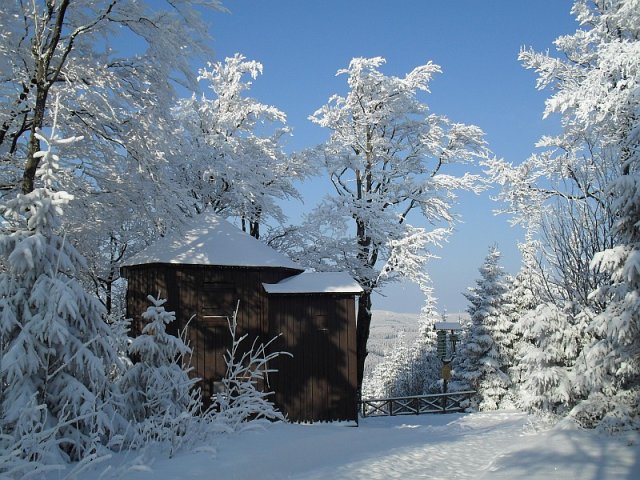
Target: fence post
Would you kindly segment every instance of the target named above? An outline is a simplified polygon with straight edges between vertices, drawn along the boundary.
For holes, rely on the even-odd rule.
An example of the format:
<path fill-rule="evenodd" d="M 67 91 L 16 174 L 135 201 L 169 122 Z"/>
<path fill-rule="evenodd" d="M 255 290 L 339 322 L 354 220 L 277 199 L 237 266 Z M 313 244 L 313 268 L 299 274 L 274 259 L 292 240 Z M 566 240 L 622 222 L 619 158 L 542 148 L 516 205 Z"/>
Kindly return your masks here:
<path fill-rule="evenodd" d="M 447 378 L 443 378 L 443 386 L 442 407 L 442 413 L 446 413 L 447 400 L 448 386 L 448 380 Z"/>

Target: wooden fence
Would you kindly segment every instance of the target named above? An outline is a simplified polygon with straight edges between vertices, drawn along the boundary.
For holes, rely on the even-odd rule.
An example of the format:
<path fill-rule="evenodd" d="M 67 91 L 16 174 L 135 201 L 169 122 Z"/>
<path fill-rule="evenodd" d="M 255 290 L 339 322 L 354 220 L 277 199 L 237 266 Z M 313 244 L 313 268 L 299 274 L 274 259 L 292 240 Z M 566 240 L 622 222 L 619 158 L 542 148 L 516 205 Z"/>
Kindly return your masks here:
<path fill-rule="evenodd" d="M 453 392 L 415 396 L 391 398 L 371 399 L 362 399 L 359 403 L 360 413 L 362 417 L 378 416 L 386 416 L 437 413 L 446 413 L 459 412 L 464 410 L 462 403 L 476 393 L 475 391 L 462 391 L 458 392 Z"/>

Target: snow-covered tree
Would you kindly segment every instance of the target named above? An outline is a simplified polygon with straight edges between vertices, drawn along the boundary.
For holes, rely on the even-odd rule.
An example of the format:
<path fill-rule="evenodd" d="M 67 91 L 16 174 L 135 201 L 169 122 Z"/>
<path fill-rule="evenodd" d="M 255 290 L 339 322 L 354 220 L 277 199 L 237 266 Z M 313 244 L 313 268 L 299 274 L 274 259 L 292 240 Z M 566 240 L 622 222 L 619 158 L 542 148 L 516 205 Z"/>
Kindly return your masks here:
<path fill-rule="evenodd" d="M 173 97 L 173 83 L 195 86 L 189 59 L 194 53 L 207 52 L 208 30 L 201 20 L 195 5 L 221 9 L 221 3 L 216 0 L 173 2 L 148 4 L 144 1 L 122 0 L 36 0 L 28 3 L 16 1 L 5 2 L 0 17 L 4 38 L 0 50 L 2 69 L 0 116 L 0 146 L 3 158 L 15 158 L 23 162 L 22 191 L 28 194 L 35 186 L 35 173 L 40 161 L 36 154 L 40 149 L 37 131 L 49 125 L 51 97 L 56 93 L 64 96 L 64 105 L 58 114 L 62 134 L 67 127 L 86 135 L 86 152 L 77 145 L 77 158 L 84 158 L 84 164 L 77 165 L 80 170 L 99 168 L 98 161 L 126 153 L 143 163 L 154 159 L 157 153 L 152 142 L 163 139 L 154 129 L 161 126 L 163 116 L 173 103 L 164 101 Z M 126 57 L 114 47 L 125 32 L 143 40 L 144 52 L 132 52 Z"/>
<path fill-rule="evenodd" d="M 388 282 L 404 278 L 423 285 L 429 282 L 423 265 L 432 256 L 427 249 L 444 241 L 456 216 L 452 212 L 457 190 L 479 191 L 478 177 L 470 174 L 458 176 L 446 173 L 451 164 L 468 163 L 487 154 L 482 131 L 477 127 L 452 122 L 448 118 L 430 113 L 427 106 L 418 99 L 419 92 L 427 92 L 431 77 L 441 69 L 432 63 L 417 67 L 402 78 L 383 74 L 379 69 L 386 61 L 381 57 L 370 58 L 354 58 L 347 69 L 338 70 L 338 75 L 346 75 L 349 88 L 347 96 L 333 95 L 327 104 L 310 116 L 311 121 L 329 130 L 331 135 L 328 141 L 314 151 L 316 158 L 321 162 L 335 189 L 335 195 L 325 199 L 309 217 L 303 235 L 306 244 L 296 259 L 318 269 L 337 268 L 349 270 L 365 290 L 359 299 L 357 328 L 358 372 L 363 375 L 371 320 L 371 293 Z M 441 227 L 430 230 L 409 225 L 408 221 L 412 212 Z"/>
<path fill-rule="evenodd" d="M 499 311 L 499 317 L 493 329 L 493 336 L 503 363 L 502 371 L 509 373 L 516 363 L 516 352 L 519 336 L 515 333 L 514 328 L 520 305 L 515 296 L 518 292 L 518 283 L 514 277 L 507 275 L 504 278 L 505 293 L 502 300 Z"/>
<path fill-rule="evenodd" d="M 640 32 L 640 11 L 636 0 L 589 1 L 577 0 L 571 10 L 582 26 L 575 34 L 559 37 L 555 43 L 561 57 L 524 49 L 520 56 L 526 67 L 537 70 L 539 88 L 552 87 L 554 92 L 546 104 L 545 115 L 559 114 L 562 128 L 558 135 L 543 138 L 539 144 L 546 149 L 515 168 L 504 163 L 490 162 L 491 170 L 504 185 L 503 196 L 520 218 L 550 213 L 561 220 L 560 239 L 551 250 L 567 254 L 558 257 L 567 268 L 563 268 L 562 283 L 568 286 L 580 285 L 574 292 L 555 302 L 556 309 L 567 312 L 565 305 L 569 301 L 572 321 L 587 322 L 575 370 L 580 403 L 573 413 L 587 425 L 596 425 L 606 416 L 622 423 L 633 424 L 638 415 L 638 316 L 633 297 L 637 295 L 634 277 L 638 214 L 636 192 L 639 144 Z M 550 198 L 560 198 L 566 207 L 559 209 L 550 202 Z M 581 302 L 576 316 L 575 298 Z"/>
<path fill-rule="evenodd" d="M 85 138 L 60 155 L 65 169 L 58 176 L 61 187 L 75 197 L 74 206 L 65 211 L 65 229 L 89 264 L 91 276 L 96 282 L 105 303 L 109 304 L 111 280 L 117 275 L 118 259 L 125 248 L 132 253 L 179 220 L 184 210 L 183 193 L 170 168 L 170 160 L 178 154 L 172 108 L 177 100 L 176 86 L 197 90 L 197 81 L 191 60 L 204 54 L 210 55 L 208 28 L 201 19 L 204 10 L 222 8 L 218 0 L 151 1 L 141 0 L 7 0 L 0 10 L 0 123 L 0 195 L 14 196 L 17 191 L 27 193 L 38 187 L 35 173 L 41 160 L 36 154 L 40 149 L 39 128 L 44 131 L 52 125 L 52 98 L 61 97 L 57 127 L 62 137 L 81 135 Z M 114 238 L 117 242 L 115 256 L 110 252 Z"/>
<path fill-rule="evenodd" d="M 582 392 L 587 392 L 588 397 L 572 412 L 585 423 L 589 425 L 598 424 L 609 429 L 628 428 L 640 429 L 640 168 L 640 160 L 636 152 L 636 159 L 628 161 L 625 173 L 611 183 L 610 190 L 615 197 L 614 206 L 619 213 L 616 229 L 619 234 L 619 244 L 596 255 L 591 263 L 594 270 L 610 274 L 610 284 L 601 287 L 594 292 L 594 297 L 607 305 L 603 312 L 596 316 L 591 323 L 590 332 L 595 339 L 586 349 L 580 371 L 588 374 L 579 379 Z"/>
<path fill-rule="evenodd" d="M 581 23 L 590 27 L 586 32 L 567 38 L 567 44 L 590 53 L 589 62 L 583 68 L 581 80 L 577 85 L 563 86 L 562 96 L 558 99 L 559 107 L 569 106 L 577 124 L 583 128 L 601 132 L 603 146 L 615 152 L 615 175 L 608 181 L 604 193 L 612 198 L 612 211 L 614 212 L 613 245 L 594 256 L 591 266 L 594 271 L 607 276 L 608 281 L 595 290 L 592 297 L 596 301 L 605 304 L 603 311 L 592 319 L 589 330 L 593 340 L 587 347 L 578 368 L 580 373 L 580 391 L 588 397 L 572 412 L 587 425 L 597 424 L 606 428 L 640 428 L 640 188 L 640 29 L 640 13 L 637 1 L 619 0 L 611 2 L 597 2 L 592 6 L 585 2 L 577 2 L 573 8 Z M 569 93 L 576 95 L 583 94 L 583 98 L 575 98 L 569 103 Z"/>
<path fill-rule="evenodd" d="M 531 232 L 527 232 L 525 241 L 518 244 L 522 258 L 521 268 L 513 279 L 508 292 L 508 303 L 510 307 L 506 313 L 511 316 L 512 330 L 511 368 L 509 373 L 516 390 L 518 389 L 520 384 L 526 377 L 524 371 L 527 367 L 521 362 L 520 354 L 524 340 L 522 334 L 517 332 L 516 326 L 521 319 L 530 314 L 548 298 L 545 294 L 546 290 L 544 285 L 545 281 L 539 258 L 539 242 L 534 239 Z"/>
<path fill-rule="evenodd" d="M 115 409 L 117 394 L 109 376 L 118 359 L 110 341 L 111 331 L 105 320 L 105 310 L 96 298 L 85 291 L 78 280 L 78 275 L 86 266 L 83 258 L 60 228 L 63 209 L 73 197 L 66 192 L 57 189 L 58 156 L 52 152 L 53 146 L 67 143 L 74 139 L 61 139 L 57 135 L 55 125 L 49 137 L 36 131 L 38 142 L 46 144 L 46 150 L 34 153 L 40 164 L 36 176 L 42 180 L 43 186 L 8 201 L 1 210 L 9 225 L 0 237 L 0 253 L 7 270 L 0 274 L 0 409 L 3 442 L 22 444 L 25 438 L 52 429 L 56 441 L 42 444 L 35 442 L 21 454 L 39 461 L 43 458 L 77 459 L 95 451 L 125 424 Z M 46 445 L 56 447 L 56 452 L 41 452 Z"/>
<path fill-rule="evenodd" d="M 584 330 L 579 329 L 584 323 L 570 302 L 560 308 L 552 301 L 540 305 L 535 309 L 523 315 L 516 324 L 515 330 L 521 337 L 517 354 L 519 361 L 518 370 L 520 374 L 519 380 L 518 403 L 525 409 L 562 415 L 567 413 L 577 402 L 575 383 L 574 365 L 582 349 Z"/>
<path fill-rule="evenodd" d="M 199 392 L 193 387 L 198 380 L 190 378 L 188 361 L 191 350 L 180 337 L 167 333 L 166 327 L 175 320 L 175 313 L 166 311 L 164 307 L 165 300 L 155 298 L 149 294 L 148 299 L 151 305 L 141 316 L 145 324 L 140 335 L 134 338 L 129 345 L 128 352 L 136 362 L 125 372 L 120 381 L 120 387 L 124 397 L 130 419 L 145 436 L 144 440 L 163 440 L 168 436 L 184 434 L 183 428 L 179 428 L 182 420 L 190 420 L 198 411 L 200 407 Z"/>
<path fill-rule="evenodd" d="M 264 104 L 246 94 L 252 83 L 246 77 L 254 80 L 264 71 L 260 62 L 247 60 L 243 55 L 237 54 L 221 62 L 209 63 L 208 68 L 201 69 L 199 79 L 207 82 L 214 98 L 192 96 L 190 99 L 181 101 L 176 109 L 176 115 L 182 125 L 181 135 L 189 150 L 181 167 L 187 183 L 200 209 L 210 206 L 217 212 L 227 216 L 234 216 L 241 219 L 243 229 L 256 238 L 260 237 L 260 225 L 270 218 L 281 223 L 286 219 L 277 201 L 289 198 L 301 198 L 293 184 L 293 180 L 304 178 L 309 170 L 298 156 L 286 155 L 283 150 L 283 139 L 289 134 L 284 113 L 275 107 Z"/>
<path fill-rule="evenodd" d="M 512 383 L 508 374 L 510 366 L 508 357 L 504 352 L 511 345 L 502 345 L 498 342 L 509 339 L 512 317 L 506 312 L 507 296 L 507 284 L 504 271 L 498 263 L 501 255 L 495 246 L 490 248 L 488 255 L 479 270 L 481 276 L 465 295 L 470 303 L 468 310 L 470 317 L 460 351 L 454 362 L 454 382 L 477 391 L 477 406 L 482 410 L 499 408 L 502 402 L 508 400 L 509 389 Z"/>

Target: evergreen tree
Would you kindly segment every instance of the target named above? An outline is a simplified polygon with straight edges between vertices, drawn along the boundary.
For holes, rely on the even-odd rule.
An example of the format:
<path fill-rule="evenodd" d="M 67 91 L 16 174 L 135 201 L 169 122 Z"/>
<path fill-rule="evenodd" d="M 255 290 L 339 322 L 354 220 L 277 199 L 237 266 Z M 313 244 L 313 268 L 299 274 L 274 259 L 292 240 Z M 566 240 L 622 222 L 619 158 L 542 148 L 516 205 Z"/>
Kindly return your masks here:
<path fill-rule="evenodd" d="M 475 406 L 482 410 L 499 408 L 511 385 L 511 381 L 507 373 L 508 366 L 501 352 L 501 347 L 496 340 L 508 329 L 509 317 L 502 312 L 506 301 L 507 289 L 504 270 L 498 264 L 500 253 L 496 247 L 491 247 L 483 264 L 479 269 L 481 277 L 465 296 L 471 304 L 468 309 L 470 319 L 463 344 L 454 364 L 454 382 L 477 391 Z"/>
<path fill-rule="evenodd" d="M 522 332 L 518 330 L 517 325 L 523 317 L 530 314 L 540 305 L 544 302 L 542 298 L 541 274 L 537 257 L 536 258 L 539 243 L 533 239 L 531 232 L 527 232 L 525 242 L 518 244 L 522 257 L 522 265 L 519 271 L 513 279 L 508 293 L 510 308 L 508 313 L 511 317 L 513 346 L 511 350 L 512 356 L 511 362 L 510 377 L 517 389 L 528 376 L 524 372 L 527 368 L 523 363 L 520 356 L 523 346 L 528 340 L 524 338 Z"/>
<path fill-rule="evenodd" d="M 198 392 L 193 389 L 196 380 L 189 378 L 188 369 L 182 364 L 191 351 L 181 338 L 166 332 L 167 326 L 175 320 L 175 313 L 166 311 L 164 307 L 166 300 L 155 298 L 149 294 L 148 299 L 152 305 L 142 315 L 145 324 L 140 335 L 133 339 L 129 347 L 129 354 L 138 361 L 122 376 L 121 389 L 125 396 L 131 419 L 136 423 L 151 422 L 157 430 L 163 430 L 162 426 L 175 427 L 172 422 L 185 413 L 192 414 L 199 406 Z M 162 433 L 156 430 L 156 434 Z"/>
<path fill-rule="evenodd" d="M 2 389 L 0 396 L 0 421 L 4 440 L 16 444 L 46 428 L 55 428 L 57 452 L 42 452 L 36 442 L 23 455 L 40 460 L 47 456 L 76 459 L 98 449 L 120 425 L 114 407 L 115 391 L 107 374 L 118 361 L 110 340 L 111 330 L 104 320 L 105 312 L 101 303 L 85 291 L 78 280 L 78 275 L 85 267 L 84 259 L 65 235 L 59 232 L 63 209 L 73 197 L 64 191 L 55 191 L 58 157 L 52 153 L 52 146 L 70 142 L 56 138 L 55 125 L 49 138 L 38 132 L 38 140 L 48 148 L 35 154 L 40 160 L 37 176 L 44 186 L 8 201 L 1 209 L 11 228 L 0 236 L 0 253 L 7 269 L 0 274 L 0 382 Z"/>
<path fill-rule="evenodd" d="M 515 332 L 522 336 L 518 353 L 519 362 L 518 369 L 520 375 L 519 402 L 521 406 L 527 409 L 559 414 L 565 414 L 577 401 L 574 389 L 573 367 L 580 351 L 582 340 L 581 330 L 578 325 L 583 324 L 573 311 L 570 303 L 561 308 L 551 302 L 547 302 L 523 315 L 518 321 L 515 327 Z"/>
<path fill-rule="evenodd" d="M 420 395 L 440 392 L 440 370 L 442 363 L 436 354 L 434 322 L 438 320 L 432 288 L 424 283 L 422 289 L 426 298 L 419 320 L 419 327 L 418 334 L 412 341 L 406 338 L 405 332 L 400 333 L 393 348 L 389 351 L 363 384 L 362 394 L 363 398 L 401 397 L 405 396 Z"/>
<path fill-rule="evenodd" d="M 640 145 L 640 73 L 640 11 L 637 0 L 575 0 L 572 11 L 582 27 L 573 34 L 559 37 L 555 44 L 560 55 L 524 50 L 519 55 L 526 67 L 538 73 L 538 88 L 553 88 L 553 93 L 546 102 L 545 115 L 559 114 L 562 128 L 559 134 L 542 138 L 538 145 L 546 149 L 516 167 L 497 160 L 487 162 L 496 180 L 504 186 L 501 197 L 509 203 L 519 222 L 538 220 L 543 229 L 544 248 L 553 254 L 546 259 L 558 275 L 552 280 L 558 288 L 547 289 L 553 306 L 542 307 L 543 321 L 568 330 L 552 346 L 546 338 L 534 343 L 547 346 L 542 353 L 569 371 L 574 378 L 571 395 L 559 395 L 551 405 L 562 399 L 564 411 L 574 406 L 573 415 L 585 425 L 618 428 L 638 425 L 640 358 L 638 290 L 638 172 Z M 573 349 L 573 338 L 580 338 L 576 353 Z M 553 384 L 562 384 L 557 373 Z M 522 332 L 532 338 L 538 334 Z"/>
<path fill-rule="evenodd" d="M 617 175 L 610 179 L 604 192 L 611 197 L 614 215 L 613 244 L 594 256 L 591 267 L 595 272 L 606 276 L 608 280 L 593 292 L 592 299 L 605 306 L 602 312 L 592 318 L 588 330 L 592 339 L 576 367 L 580 375 L 579 390 L 588 397 L 571 412 L 587 426 L 598 425 L 606 429 L 640 428 L 640 95 L 640 13 L 637 2 L 626 0 L 617 0 L 610 2 L 597 2 L 593 7 L 581 1 L 574 7 L 582 22 L 593 27 L 583 38 L 573 37 L 575 43 L 592 47 L 591 61 L 577 90 L 590 92 L 576 104 L 581 126 L 603 132 L 604 145 L 615 152 Z"/>

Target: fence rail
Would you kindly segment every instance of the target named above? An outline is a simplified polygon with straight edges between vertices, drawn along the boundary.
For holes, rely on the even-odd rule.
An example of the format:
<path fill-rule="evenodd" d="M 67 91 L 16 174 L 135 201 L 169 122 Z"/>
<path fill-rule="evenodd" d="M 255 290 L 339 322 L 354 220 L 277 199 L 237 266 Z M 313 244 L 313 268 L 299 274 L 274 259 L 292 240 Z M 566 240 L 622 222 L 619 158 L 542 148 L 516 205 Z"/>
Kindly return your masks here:
<path fill-rule="evenodd" d="M 462 391 L 416 396 L 373 399 L 362 399 L 359 403 L 359 409 L 362 417 L 379 416 L 386 416 L 437 413 L 446 413 L 459 412 L 464 410 L 462 403 L 476 393 L 475 391 Z"/>

